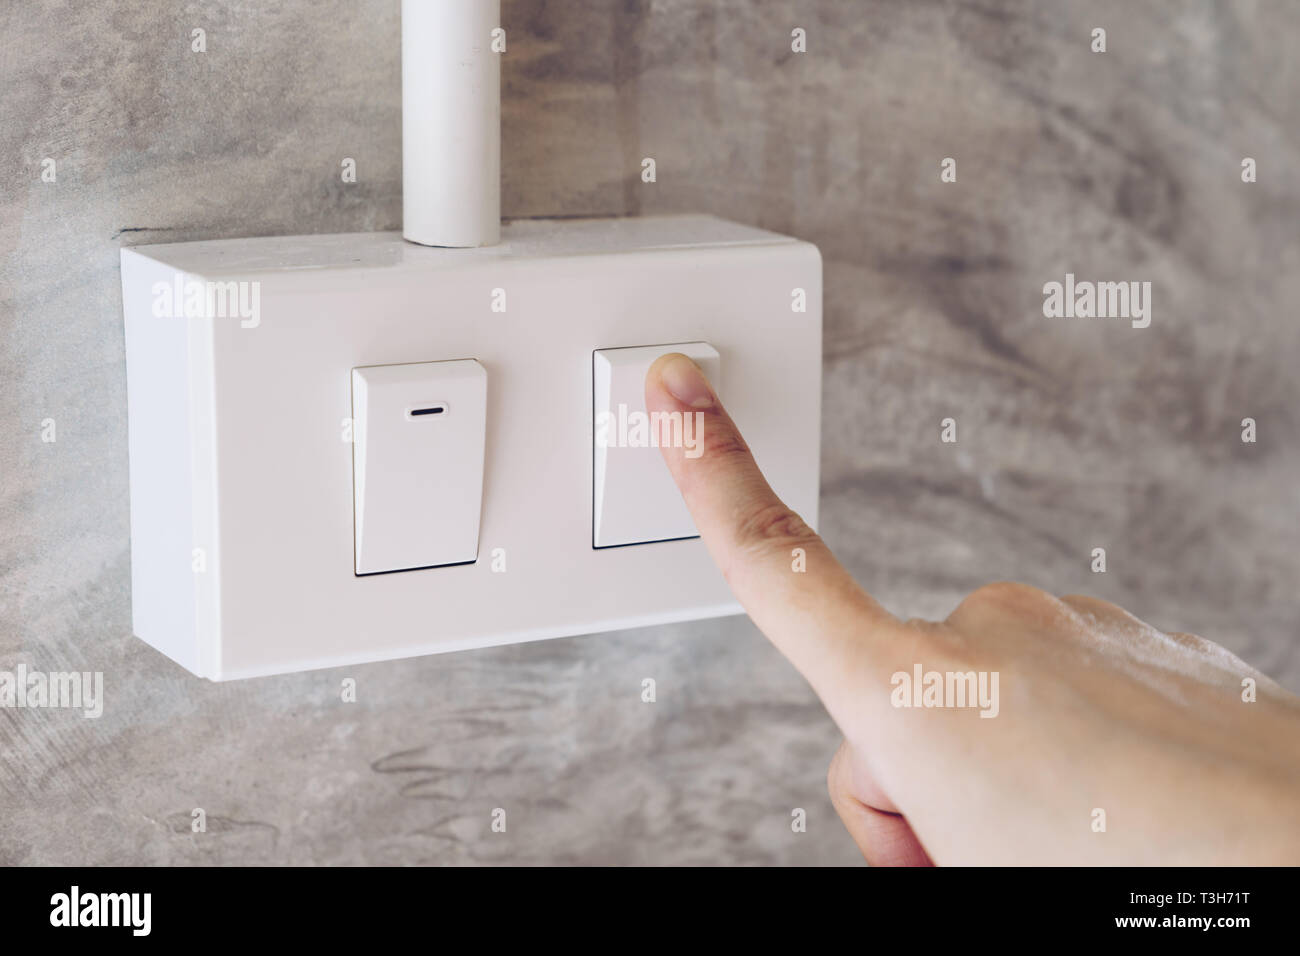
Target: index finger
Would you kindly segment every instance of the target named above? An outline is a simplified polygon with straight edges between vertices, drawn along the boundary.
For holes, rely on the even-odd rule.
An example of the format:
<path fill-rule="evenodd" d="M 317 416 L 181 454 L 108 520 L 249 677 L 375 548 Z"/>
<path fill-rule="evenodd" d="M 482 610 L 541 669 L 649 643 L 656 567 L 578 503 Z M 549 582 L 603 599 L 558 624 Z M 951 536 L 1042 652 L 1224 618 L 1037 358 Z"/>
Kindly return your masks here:
<path fill-rule="evenodd" d="M 879 655 L 871 652 L 900 623 L 862 590 L 813 530 L 779 499 L 768 484 L 740 434 L 699 367 L 680 352 L 661 356 L 646 374 L 646 410 L 703 414 L 699 456 L 688 457 L 684 448 L 661 443 L 662 453 L 708 550 L 736 596 L 754 622 L 807 679 L 838 721 L 859 704 L 863 677 L 875 674 Z M 804 571 L 797 570 L 801 551 Z"/>

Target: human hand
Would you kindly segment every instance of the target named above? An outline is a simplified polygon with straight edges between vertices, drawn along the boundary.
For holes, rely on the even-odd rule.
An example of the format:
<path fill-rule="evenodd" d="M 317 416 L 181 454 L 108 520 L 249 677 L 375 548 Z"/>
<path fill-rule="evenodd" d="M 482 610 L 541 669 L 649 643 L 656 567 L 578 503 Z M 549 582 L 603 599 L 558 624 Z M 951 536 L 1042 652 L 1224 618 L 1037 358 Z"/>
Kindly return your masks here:
<path fill-rule="evenodd" d="M 807 679 L 845 736 L 827 775 L 832 801 L 869 864 L 1300 864 L 1300 700 L 1217 644 L 1189 634 L 1164 633 L 1109 602 L 1079 596 L 1055 597 L 1025 584 L 995 583 L 976 589 L 944 622 L 899 621 L 862 590 L 815 533 L 776 497 L 703 374 L 691 360 L 677 353 L 661 357 L 646 374 L 647 410 L 704 413 L 703 454 L 688 459 L 681 448 L 664 447 L 663 454 L 710 553 L 755 624 Z M 926 706 L 925 687 L 911 687 L 918 668 L 941 675 L 930 697 L 948 706 Z M 806 573 L 791 570 L 794 548 L 806 553 Z"/>

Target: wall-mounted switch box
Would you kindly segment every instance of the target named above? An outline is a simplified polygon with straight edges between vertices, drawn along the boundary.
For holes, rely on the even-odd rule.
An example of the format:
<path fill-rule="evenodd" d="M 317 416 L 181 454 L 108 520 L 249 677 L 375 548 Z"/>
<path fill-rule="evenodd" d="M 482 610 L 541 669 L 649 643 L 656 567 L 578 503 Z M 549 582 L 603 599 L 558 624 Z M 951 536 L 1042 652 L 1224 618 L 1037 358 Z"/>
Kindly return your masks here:
<path fill-rule="evenodd" d="M 486 421 L 486 370 L 471 359 L 355 368 L 351 370 L 355 557 L 355 574 L 362 575 L 467 563 L 477 559 Z"/>
<path fill-rule="evenodd" d="M 626 537 L 656 536 L 657 543 L 600 548 L 596 501 L 596 376 L 602 354 L 631 404 L 644 408 L 637 373 L 618 361 L 623 346 L 685 351 L 699 342 L 715 353 L 722 398 L 776 492 L 815 528 L 817 522 L 821 364 L 821 262 L 815 246 L 703 215 L 619 220 L 522 221 L 504 225 L 500 246 L 453 250 L 417 246 L 392 233 L 242 239 L 134 247 L 121 250 L 128 382 L 134 633 L 197 674 L 221 680 L 695 619 L 740 611 L 699 538 L 659 541 L 664 529 L 694 531 L 670 485 L 636 472 L 626 485 L 607 459 L 605 528 Z"/>
<path fill-rule="evenodd" d="M 677 444 L 689 459 L 702 455 L 703 425 L 701 412 L 678 414 L 667 420 L 647 414 L 644 383 L 650 366 L 663 354 L 678 352 L 694 360 L 706 374 L 723 402 L 719 354 L 710 344 L 697 342 L 668 345 L 600 349 L 593 353 L 593 394 L 595 430 L 593 438 L 593 545 L 599 548 L 668 541 L 698 536 L 698 532 L 664 460 L 660 446 L 664 443 Z"/>

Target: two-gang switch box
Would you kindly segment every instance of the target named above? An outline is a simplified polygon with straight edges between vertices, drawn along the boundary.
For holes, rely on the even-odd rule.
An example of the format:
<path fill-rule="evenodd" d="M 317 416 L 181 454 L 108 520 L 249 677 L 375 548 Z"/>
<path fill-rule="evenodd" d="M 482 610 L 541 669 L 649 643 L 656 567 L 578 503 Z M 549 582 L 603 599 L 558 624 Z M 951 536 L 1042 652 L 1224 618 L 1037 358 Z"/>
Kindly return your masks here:
<path fill-rule="evenodd" d="M 817 522 L 821 364 L 821 261 L 815 246 L 703 215 L 615 220 L 521 221 L 504 226 L 501 246 L 452 250 L 415 246 L 394 233 L 262 238 L 134 247 L 121 251 L 128 379 L 134 633 L 198 675 L 221 680 L 709 617 L 740 611 L 675 493 L 658 450 L 638 444 L 644 369 L 664 351 L 684 351 L 706 367 L 774 489 L 815 528 Z"/>

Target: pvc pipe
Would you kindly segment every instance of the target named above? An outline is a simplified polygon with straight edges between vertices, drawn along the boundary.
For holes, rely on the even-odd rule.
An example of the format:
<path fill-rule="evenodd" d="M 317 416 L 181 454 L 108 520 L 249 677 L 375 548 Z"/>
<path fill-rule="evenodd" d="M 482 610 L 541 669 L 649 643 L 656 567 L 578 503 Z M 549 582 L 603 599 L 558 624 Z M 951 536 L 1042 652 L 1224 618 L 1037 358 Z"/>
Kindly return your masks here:
<path fill-rule="evenodd" d="M 500 238 L 500 55 L 491 50 L 492 31 L 500 26 L 500 0 L 402 0 L 403 232 L 405 239 L 428 246 L 469 247 L 497 244 Z"/>

